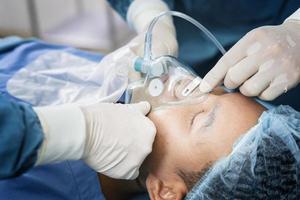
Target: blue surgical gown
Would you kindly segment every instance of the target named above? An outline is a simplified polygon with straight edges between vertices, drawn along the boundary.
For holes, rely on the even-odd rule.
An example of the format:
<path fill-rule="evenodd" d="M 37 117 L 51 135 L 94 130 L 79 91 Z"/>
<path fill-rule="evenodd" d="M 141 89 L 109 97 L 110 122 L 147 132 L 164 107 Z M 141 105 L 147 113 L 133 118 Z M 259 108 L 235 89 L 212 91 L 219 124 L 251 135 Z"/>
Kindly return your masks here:
<path fill-rule="evenodd" d="M 0 179 L 13 177 L 19 175 L 33 166 L 37 158 L 37 151 L 42 141 L 43 137 L 42 129 L 39 121 L 36 115 L 30 106 L 25 104 L 12 101 L 0 94 L 0 159 L 1 157 L 0 166 Z"/>
<path fill-rule="evenodd" d="M 210 30 L 227 50 L 232 46 L 249 31 L 255 28 L 266 25 L 276 25 L 280 24 L 289 16 L 300 7 L 300 0 L 266 0 L 262 1 L 258 0 L 164 0 L 168 5 L 170 9 L 186 13 L 197 20 Z M 183 62 L 191 66 L 202 77 L 210 70 L 221 56 L 216 47 L 198 30 L 186 21 L 178 18 L 174 18 L 179 46 L 179 59 Z M 300 88 L 298 87 L 277 99 L 272 103 L 277 105 L 282 104 L 289 104 L 300 111 L 300 102 L 295 97 L 300 95 Z M 128 8 L 133 0 L 108 0 L 112 6 L 117 10 L 125 20 Z"/>
<path fill-rule="evenodd" d="M 43 139 L 43 134 L 41 126 L 37 116 L 30 105 L 15 100 L 6 96 L 3 90 L 0 90 L 0 156 L 1 160 L 0 167 L 0 179 L 13 177 L 19 175 L 30 168 L 35 164 L 37 157 L 37 151 Z M 5 54 L 16 46 L 23 44 L 32 40 L 22 40 L 16 37 L 12 37 L 8 39 L 2 39 L 0 43 L 0 88 L 4 88 L 4 85 L 9 74 L 7 70 L 6 65 L 12 66 L 9 71 L 12 72 L 14 67 L 11 64 L 12 60 L 8 59 L 3 63 L 8 54 Z"/>
<path fill-rule="evenodd" d="M 11 200 L 28 199 L 33 200 L 38 199 L 51 200 L 55 199 L 74 200 L 105 200 L 103 196 L 96 172 L 91 169 L 82 161 L 67 161 L 56 164 L 51 164 L 32 168 L 36 160 L 37 150 L 40 145 L 43 138 L 42 129 L 38 119 L 36 115 L 29 104 L 13 97 L 6 90 L 6 83 L 17 71 L 29 64 L 43 54 L 52 51 L 63 51 L 89 60 L 98 62 L 102 57 L 98 54 L 78 50 L 68 47 L 47 44 L 41 41 L 31 39 L 25 40 L 15 37 L 0 39 L 0 159 L 0 178 L 15 177 L 0 181 L 0 199 Z"/>

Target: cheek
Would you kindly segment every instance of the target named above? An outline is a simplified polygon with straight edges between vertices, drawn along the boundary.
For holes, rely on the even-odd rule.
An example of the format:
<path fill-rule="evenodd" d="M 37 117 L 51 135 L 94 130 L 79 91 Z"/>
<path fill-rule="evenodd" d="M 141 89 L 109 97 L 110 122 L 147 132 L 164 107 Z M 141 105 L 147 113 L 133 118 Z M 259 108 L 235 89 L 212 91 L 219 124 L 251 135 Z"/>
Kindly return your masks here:
<path fill-rule="evenodd" d="M 232 146 L 234 143 L 243 132 L 243 129 L 239 121 L 235 120 L 240 118 L 239 117 L 236 112 L 229 112 L 221 108 L 218 112 L 218 113 L 212 126 L 208 128 L 207 128 L 206 132 L 204 136 L 201 136 L 204 138 L 202 139 L 206 141 L 207 148 L 209 149 L 211 157 L 215 159 L 219 159 L 218 158 L 229 154 L 232 150 Z"/>
<path fill-rule="evenodd" d="M 166 137 L 166 142 L 165 142 L 167 150 L 167 153 L 170 159 L 174 161 L 175 163 L 179 163 L 183 161 L 186 156 L 189 152 L 189 135 L 188 137 L 187 133 L 180 133 L 172 132 L 176 134 L 172 135 L 171 134 Z"/>
<path fill-rule="evenodd" d="M 218 156 L 224 156 L 229 154 L 232 150 L 233 145 L 237 140 L 242 135 L 248 131 L 254 124 L 250 123 L 248 123 L 248 119 L 244 117 L 244 116 L 240 114 L 240 111 L 235 108 L 231 108 L 231 110 L 220 110 L 219 114 L 216 118 L 216 120 L 213 127 L 212 126 L 211 133 L 210 142 L 214 148 L 211 150 Z"/>
<path fill-rule="evenodd" d="M 216 160 L 211 143 L 210 143 L 205 139 L 199 142 L 198 138 L 190 138 L 188 142 L 186 143 L 184 148 L 185 152 L 183 153 L 181 152 L 176 155 L 176 165 L 178 169 L 184 169 L 187 171 L 198 171 L 204 169 L 208 164 L 213 162 Z"/>
<path fill-rule="evenodd" d="M 175 128 L 172 133 L 173 134 L 164 135 L 164 137 L 165 143 L 164 141 L 166 152 L 165 150 L 166 156 L 166 163 L 165 163 L 168 168 L 171 169 L 175 170 L 179 168 L 184 168 L 188 166 L 197 166 L 199 165 L 199 161 L 202 161 L 201 157 L 199 157 L 199 152 L 198 150 L 200 146 L 194 144 L 195 140 L 192 135 L 186 132 L 179 132 L 179 129 L 175 130 Z M 203 154 L 206 155 L 206 153 Z"/>
<path fill-rule="evenodd" d="M 186 154 L 187 141 L 187 137 L 183 135 L 187 135 L 179 128 L 178 124 L 173 124 L 175 125 L 165 127 L 161 127 L 157 128 L 157 133 L 154 144 L 152 153 L 151 154 L 151 162 L 156 165 L 157 171 L 164 171 L 162 170 L 166 168 L 168 169 L 172 169 L 173 167 L 178 165 L 178 163 L 183 162 L 183 160 Z"/>

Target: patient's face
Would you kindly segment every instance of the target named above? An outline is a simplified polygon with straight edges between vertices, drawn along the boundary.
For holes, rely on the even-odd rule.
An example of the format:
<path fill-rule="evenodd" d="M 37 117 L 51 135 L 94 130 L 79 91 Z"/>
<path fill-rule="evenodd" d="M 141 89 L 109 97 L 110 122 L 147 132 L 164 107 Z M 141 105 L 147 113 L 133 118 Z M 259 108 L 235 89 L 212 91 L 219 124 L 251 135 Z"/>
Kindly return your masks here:
<path fill-rule="evenodd" d="M 205 171 L 209 166 L 222 157 L 227 155 L 231 152 L 233 143 L 244 133 L 256 124 L 259 117 L 263 111 L 263 108 L 252 100 L 237 93 L 231 94 L 225 94 L 221 93 L 210 94 L 204 102 L 197 104 L 172 107 L 152 112 L 149 115 L 150 119 L 154 122 L 157 128 L 157 134 L 153 148 L 153 151 L 147 159 L 146 164 L 150 173 L 146 182 L 147 188 L 152 199 L 181 199 L 188 192 L 188 185 L 179 174 L 192 171 L 197 172 Z"/>

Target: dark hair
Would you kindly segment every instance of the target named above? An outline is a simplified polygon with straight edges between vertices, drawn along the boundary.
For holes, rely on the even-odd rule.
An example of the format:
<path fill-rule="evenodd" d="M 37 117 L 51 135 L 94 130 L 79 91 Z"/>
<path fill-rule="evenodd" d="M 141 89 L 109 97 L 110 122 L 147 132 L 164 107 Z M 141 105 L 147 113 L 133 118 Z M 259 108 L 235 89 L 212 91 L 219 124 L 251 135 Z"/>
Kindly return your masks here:
<path fill-rule="evenodd" d="M 203 177 L 210 168 L 211 167 L 211 163 L 208 163 L 202 170 L 198 171 L 194 171 L 178 170 L 176 173 L 184 182 L 186 185 L 189 191 L 193 188 L 196 183 Z"/>

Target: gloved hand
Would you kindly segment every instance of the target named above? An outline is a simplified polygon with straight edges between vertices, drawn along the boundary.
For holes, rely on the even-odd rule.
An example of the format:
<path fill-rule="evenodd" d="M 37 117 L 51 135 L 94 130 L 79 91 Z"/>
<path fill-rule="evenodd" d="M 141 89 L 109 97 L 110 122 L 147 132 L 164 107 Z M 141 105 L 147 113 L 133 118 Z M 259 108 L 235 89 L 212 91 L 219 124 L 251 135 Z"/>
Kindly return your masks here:
<path fill-rule="evenodd" d="M 134 71 L 134 63 L 137 57 L 143 57 L 144 53 L 145 32 L 141 32 L 127 44 L 104 57 L 99 64 L 99 68 L 106 69 L 117 69 L 120 71 L 120 75 L 123 76 L 127 73 L 130 80 L 137 80 L 141 77 L 139 72 Z M 156 30 L 152 37 L 153 44 L 152 45 L 152 52 L 154 57 L 165 55 L 170 55 L 177 56 L 177 44 L 176 37 L 172 34 L 168 34 L 169 28 L 162 26 L 154 29 Z"/>
<path fill-rule="evenodd" d="M 40 120 L 44 134 L 44 140 L 38 152 L 38 157 L 36 165 L 63 161 L 66 160 L 73 160 L 84 159 L 88 165 L 98 172 L 102 173 L 113 178 L 124 179 L 133 179 L 137 177 L 139 173 L 139 168 L 146 156 L 151 152 L 156 132 L 154 124 L 145 116 L 150 110 L 150 104 L 146 101 L 141 103 L 129 105 L 106 103 L 97 103 L 99 104 L 83 107 L 79 107 L 75 105 L 69 105 L 42 107 L 35 107 L 34 109 Z"/>
<path fill-rule="evenodd" d="M 168 55 L 177 56 L 178 46 L 176 38 L 176 36 L 168 27 L 162 26 L 155 26 L 154 30 L 156 30 L 152 32 L 152 47 L 151 51 L 154 58 L 157 57 L 164 55 Z M 128 45 L 130 46 L 132 50 L 137 56 L 142 57 L 144 56 L 144 48 L 146 31 L 139 33 L 136 37 L 131 40 Z"/>
<path fill-rule="evenodd" d="M 86 119 L 87 131 L 87 135 L 84 154 L 84 159 L 92 168 L 101 173 L 110 177 L 122 179 L 133 179 L 137 177 L 139 173 L 139 168 L 145 158 L 152 150 L 152 144 L 153 144 L 156 131 L 155 127 L 151 121 L 145 116 L 150 110 L 150 104 L 147 102 L 141 102 L 141 103 L 129 105 L 115 104 L 105 103 L 86 107 L 82 109 Z"/>
<path fill-rule="evenodd" d="M 136 80 L 140 78 L 140 74 L 134 70 L 134 62 L 137 57 L 143 57 L 144 53 L 144 48 L 145 36 L 148 26 L 152 19 L 161 13 L 161 12 L 169 10 L 167 5 L 161 0 L 134 0 L 131 4 L 128 10 L 127 16 L 127 20 L 131 28 L 132 28 L 136 31 L 137 35 L 136 37 L 132 39 L 129 43 L 117 50 L 104 57 L 100 63 L 98 67 L 105 66 L 109 66 L 114 69 L 117 68 L 121 68 L 124 70 L 128 70 L 128 75 L 130 80 Z M 177 56 L 177 52 L 178 46 L 177 44 L 175 28 L 171 17 L 163 17 L 155 26 L 152 35 L 152 55 L 156 57 L 164 55 L 170 55 Z"/>
<path fill-rule="evenodd" d="M 127 16 L 127 21 L 130 27 L 135 30 L 138 35 L 132 42 L 136 42 L 138 45 L 134 48 L 134 52 L 139 56 L 143 56 L 144 48 L 145 35 L 149 25 L 154 18 L 163 12 L 170 10 L 167 5 L 164 1 L 160 0 L 134 0 L 130 5 L 128 9 Z M 152 34 L 153 40 L 152 50 L 154 57 L 168 54 L 169 55 L 177 56 L 178 44 L 177 44 L 175 27 L 172 20 L 172 17 L 168 16 L 164 16 L 157 22 L 153 30 Z"/>
<path fill-rule="evenodd" d="M 299 22 L 287 21 L 279 26 L 267 26 L 258 28 L 253 30 L 247 34 L 225 54 L 204 78 L 200 87 L 201 92 L 208 92 L 211 90 L 224 79 L 224 85 L 228 88 L 233 89 L 239 87 L 241 93 L 247 96 L 257 96 L 264 100 L 272 100 L 298 84 L 300 80 L 300 58 L 299 54 L 300 50 L 300 26 Z"/>

